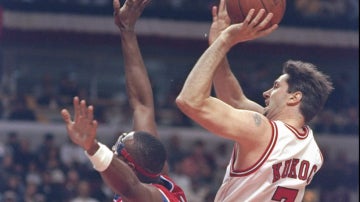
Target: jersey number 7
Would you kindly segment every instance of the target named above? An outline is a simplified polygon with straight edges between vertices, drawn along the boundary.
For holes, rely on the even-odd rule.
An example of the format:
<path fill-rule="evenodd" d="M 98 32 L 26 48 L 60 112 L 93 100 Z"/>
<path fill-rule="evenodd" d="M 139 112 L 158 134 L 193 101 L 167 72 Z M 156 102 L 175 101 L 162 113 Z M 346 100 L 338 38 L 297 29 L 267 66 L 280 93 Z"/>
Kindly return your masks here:
<path fill-rule="evenodd" d="M 279 186 L 276 190 L 272 198 L 272 200 L 276 201 L 287 202 L 294 202 L 298 193 L 298 190 L 296 189 L 292 189 Z"/>

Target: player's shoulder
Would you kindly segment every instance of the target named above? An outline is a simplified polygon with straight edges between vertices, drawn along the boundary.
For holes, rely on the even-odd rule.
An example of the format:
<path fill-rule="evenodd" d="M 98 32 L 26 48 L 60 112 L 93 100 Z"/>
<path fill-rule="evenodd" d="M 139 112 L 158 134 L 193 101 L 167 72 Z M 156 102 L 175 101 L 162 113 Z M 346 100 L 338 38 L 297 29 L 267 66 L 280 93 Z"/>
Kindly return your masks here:
<path fill-rule="evenodd" d="M 186 198 L 184 192 L 170 177 L 165 175 L 162 175 L 160 176 L 161 182 L 160 184 L 153 184 L 161 193 L 163 197 L 164 201 L 173 202 L 186 202 Z"/>
<path fill-rule="evenodd" d="M 174 181 L 174 180 L 169 177 L 170 176 L 164 175 L 160 175 L 161 185 L 167 189 L 168 190 L 173 191 L 171 190 L 181 189 Z"/>

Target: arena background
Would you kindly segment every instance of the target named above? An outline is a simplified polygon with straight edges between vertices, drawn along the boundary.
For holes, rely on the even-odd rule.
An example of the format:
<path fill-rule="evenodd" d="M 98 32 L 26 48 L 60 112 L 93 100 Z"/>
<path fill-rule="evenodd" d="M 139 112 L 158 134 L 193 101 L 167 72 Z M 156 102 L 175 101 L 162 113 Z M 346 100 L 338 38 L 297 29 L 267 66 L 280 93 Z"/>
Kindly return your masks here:
<path fill-rule="evenodd" d="M 5 144 L 10 133 L 14 132 L 29 142 L 33 150 L 39 147 L 45 134 L 52 133 L 60 146 L 66 142 L 66 132 L 59 113 L 60 109 L 64 107 L 72 108 L 65 101 L 73 95 L 57 91 L 62 80 L 75 83 L 78 94 L 88 99 L 96 108 L 96 117 L 100 122 L 99 138 L 110 146 L 115 135 L 131 128 L 125 94 L 122 58 L 118 33 L 112 18 L 112 2 L 108 0 L 50 0 L 45 2 L 34 0 L 3 0 L 0 4 L 0 93 L 1 101 L 0 140 Z M 287 10 L 278 30 L 270 36 L 234 47 L 228 56 L 233 70 L 244 86 L 244 91 L 253 99 L 262 103 L 261 92 L 267 89 L 280 72 L 282 63 L 288 59 L 297 59 L 312 62 L 333 78 L 336 89 L 324 111 L 311 124 L 316 133 L 320 146 L 324 151 L 326 161 L 324 174 L 314 179 L 314 183 L 310 188 L 316 191 L 318 199 L 324 201 L 359 201 L 358 165 L 359 153 L 358 131 L 359 67 L 358 1 L 346 0 L 333 1 L 296 0 L 288 1 Z M 176 108 L 173 102 L 183 82 L 196 60 L 207 47 L 206 35 L 211 21 L 209 8 L 217 1 L 153 0 L 139 21 L 136 27 L 142 52 L 154 87 L 158 121 L 163 141 L 168 142 L 172 136 L 180 136 L 183 149 L 191 149 L 192 144 L 199 139 L 205 141 L 207 150 L 211 150 L 219 143 L 224 142 L 230 147 L 230 143 L 206 132 L 181 114 Z M 20 98 L 26 99 L 26 107 L 35 113 L 35 118 L 28 120 L 12 118 L 13 104 Z M 352 169 L 345 171 L 330 172 L 332 166 L 337 164 L 348 164 Z M 321 195 L 331 192 L 335 196 L 326 198 Z M 50 99 L 45 102 L 39 102 L 46 95 Z M 52 90 L 50 95 L 46 94 L 46 89 Z"/>

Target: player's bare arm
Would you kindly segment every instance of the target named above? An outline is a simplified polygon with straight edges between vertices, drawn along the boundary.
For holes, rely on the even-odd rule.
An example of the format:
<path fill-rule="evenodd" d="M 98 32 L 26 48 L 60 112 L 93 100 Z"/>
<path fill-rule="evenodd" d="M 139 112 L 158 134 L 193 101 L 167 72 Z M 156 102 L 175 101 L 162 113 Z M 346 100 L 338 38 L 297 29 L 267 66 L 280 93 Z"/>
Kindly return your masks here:
<path fill-rule="evenodd" d="M 159 138 L 155 117 L 155 110 L 153 93 L 147 70 L 142 57 L 135 31 L 135 25 L 143 10 L 151 2 L 147 0 L 132 0 L 125 1 L 125 5 L 121 6 L 119 0 L 113 0 L 114 10 L 114 20 L 120 31 L 122 51 L 124 61 L 126 88 L 127 95 L 128 97 L 129 103 L 133 111 L 133 131 L 145 131 Z M 167 164 L 164 168 L 163 174 L 168 174 Z"/>
<path fill-rule="evenodd" d="M 216 72 L 213 80 L 216 96 L 220 99 L 234 107 L 238 108 L 243 99 L 243 94 L 239 84 L 237 80 L 230 70 L 229 64 L 226 55 L 220 63 L 219 67 Z M 226 29 L 230 24 L 230 19 L 227 13 L 224 0 L 220 0 L 219 6 L 212 6 L 212 23 L 209 32 L 209 36 L 208 40 L 210 46 L 225 28 Z"/>
<path fill-rule="evenodd" d="M 114 158 L 112 164 L 103 172 L 100 174 L 105 182 L 112 190 L 115 193 L 121 194 L 122 200 L 125 202 L 130 202 L 147 201 L 152 202 L 161 201 L 162 197 L 158 189 L 150 184 L 141 183 L 133 171 L 129 166 L 129 165 L 125 163 L 121 159 Z M 112 180 L 114 179 L 122 179 L 120 180 Z"/>
<path fill-rule="evenodd" d="M 127 94 L 133 111 L 133 119 L 134 123 L 133 130 L 139 130 L 146 131 L 157 136 L 157 130 L 155 121 L 155 117 L 153 95 L 150 81 L 149 80 L 147 71 L 145 67 L 135 32 L 135 25 L 143 10 L 150 1 L 146 0 L 127 0 L 121 7 L 119 0 L 113 0 L 114 12 L 114 20 L 120 31 L 121 40 L 121 44 L 123 52 L 126 81 Z"/>
<path fill-rule="evenodd" d="M 130 167 L 123 161 L 112 155 L 111 162 L 109 166 L 104 170 L 100 172 L 103 179 L 115 193 L 119 193 L 128 200 L 124 201 L 158 201 L 161 199 L 161 195 L 157 189 L 150 185 L 141 183 Z M 74 109 L 74 120 L 71 119 L 71 115 L 69 111 L 64 108 L 61 112 L 62 116 L 66 124 L 68 134 L 72 141 L 83 148 L 90 157 L 99 151 L 100 145 L 96 138 L 97 121 L 94 119 L 93 112 L 94 108 L 91 106 L 87 106 L 85 100 L 80 101 L 78 97 L 74 97 L 73 101 Z M 136 194 L 137 193 L 149 193 L 148 195 Z M 112 179 L 122 179 L 120 180 L 110 180 Z M 149 200 L 150 196 L 153 200 Z M 148 196 L 145 199 L 144 196 Z"/>
<path fill-rule="evenodd" d="M 246 109 L 256 111 L 262 114 L 263 107 L 256 103 L 248 99 L 245 95 L 237 79 L 232 72 L 228 61 L 226 55 L 220 63 L 219 67 L 216 72 L 213 80 L 216 96 L 220 99 L 236 108 L 242 109 Z M 227 13 L 225 5 L 225 0 L 221 0 L 218 6 L 213 6 L 212 11 L 212 22 L 209 33 L 209 44 L 211 45 L 220 34 L 223 30 L 230 26 L 230 19 Z"/>
<path fill-rule="evenodd" d="M 254 14 L 254 9 L 248 15 L 246 22 L 232 25 L 226 28 L 204 53 L 197 62 L 186 80 L 182 90 L 176 100 L 177 105 L 184 113 L 207 129 L 221 136 L 238 141 L 239 135 L 249 137 L 255 133 L 264 129 L 258 130 L 253 121 L 249 121 L 248 117 L 252 117 L 253 112 L 242 110 L 237 110 L 223 102 L 210 96 L 212 80 L 216 70 L 220 63 L 232 46 L 239 42 L 250 40 L 267 35 L 276 29 L 276 25 L 264 30 L 263 28 L 270 20 L 273 14 L 268 14 L 263 21 L 253 27 L 251 19 Z M 264 10 L 261 10 L 253 20 L 257 20 L 264 15 Z M 266 123 L 260 126 L 271 128 Z"/>
<path fill-rule="evenodd" d="M 213 97 L 209 97 L 204 103 L 203 105 L 195 108 L 190 107 L 187 105 L 182 105 L 182 103 L 178 103 L 182 111 L 196 122 L 211 132 L 217 135 L 237 142 L 241 144 L 249 144 L 258 143 L 259 140 L 266 140 L 266 137 L 270 137 L 272 130 L 269 120 L 264 116 L 260 113 L 252 111 L 246 110 L 237 109 L 225 103 L 220 100 Z"/>

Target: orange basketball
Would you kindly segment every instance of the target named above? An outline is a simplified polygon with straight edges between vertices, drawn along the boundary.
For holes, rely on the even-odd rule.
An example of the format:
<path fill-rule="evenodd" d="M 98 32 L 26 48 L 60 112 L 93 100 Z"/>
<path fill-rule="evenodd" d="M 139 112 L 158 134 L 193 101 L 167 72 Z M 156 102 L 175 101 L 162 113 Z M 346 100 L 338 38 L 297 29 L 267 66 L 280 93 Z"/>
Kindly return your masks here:
<path fill-rule="evenodd" d="M 255 15 L 261 8 L 265 9 L 266 13 L 272 12 L 274 15 L 269 25 L 270 26 L 274 24 L 279 24 L 283 17 L 286 9 L 286 0 L 226 0 L 226 7 L 227 11 L 232 23 L 239 23 L 243 21 L 248 13 L 250 9 L 254 8 L 255 10 Z"/>

